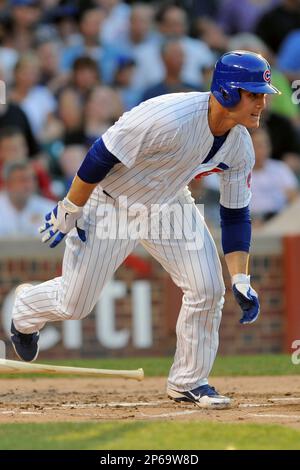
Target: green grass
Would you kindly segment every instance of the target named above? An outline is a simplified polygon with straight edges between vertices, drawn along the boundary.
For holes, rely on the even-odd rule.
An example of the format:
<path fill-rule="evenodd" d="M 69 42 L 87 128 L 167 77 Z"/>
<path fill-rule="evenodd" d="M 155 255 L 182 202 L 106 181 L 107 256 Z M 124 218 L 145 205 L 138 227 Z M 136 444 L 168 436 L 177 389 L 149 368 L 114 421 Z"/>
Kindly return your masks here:
<path fill-rule="evenodd" d="M 300 431 L 277 425 L 237 424 L 226 424 L 206 422 L 147 422 L 143 421 L 127 423 L 117 421 L 101 423 L 80 423 L 8 424 L 0 426 L 0 450 L 26 449 L 43 450 L 54 449 L 60 450 L 67 449 L 80 449 L 84 450 L 93 449 L 111 450 L 120 449 L 124 450 L 153 449 L 173 449 L 184 450 L 189 449 L 193 450 L 198 449 L 242 449 L 300 449 Z"/>
<path fill-rule="evenodd" d="M 300 374 L 300 365 L 294 365 L 292 364 L 290 355 L 276 354 L 271 355 L 233 356 L 217 357 L 211 376 L 236 376 L 267 375 L 271 376 L 278 375 L 295 375 Z M 135 358 L 107 359 L 89 359 L 37 361 L 52 364 L 85 367 L 91 367 L 113 369 L 134 369 L 142 367 L 146 377 L 166 376 L 172 363 L 172 358 L 168 357 L 133 357 Z M 14 375 L 1 374 L 0 378 L 23 377 L 30 377 L 35 375 L 22 374 Z"/>

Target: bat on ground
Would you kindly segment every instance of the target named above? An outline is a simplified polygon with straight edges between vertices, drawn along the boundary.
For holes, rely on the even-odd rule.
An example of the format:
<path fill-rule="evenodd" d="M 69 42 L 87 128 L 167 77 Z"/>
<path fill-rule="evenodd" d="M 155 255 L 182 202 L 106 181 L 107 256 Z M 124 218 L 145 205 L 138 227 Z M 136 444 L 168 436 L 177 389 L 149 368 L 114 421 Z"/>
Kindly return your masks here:
<path fill-rule="evenodd" d="M 17 361 L 4 359 L 0 359 L 0 374 L 23 373 L 33 373 L 61 375 L 75 375 L 86 376 L 118 378 L 134 379 L 140 381 L 144 379 L 144 372 L 142 368 L 134 370 L 115 370 L 79 367 L 61 366 Z"/>

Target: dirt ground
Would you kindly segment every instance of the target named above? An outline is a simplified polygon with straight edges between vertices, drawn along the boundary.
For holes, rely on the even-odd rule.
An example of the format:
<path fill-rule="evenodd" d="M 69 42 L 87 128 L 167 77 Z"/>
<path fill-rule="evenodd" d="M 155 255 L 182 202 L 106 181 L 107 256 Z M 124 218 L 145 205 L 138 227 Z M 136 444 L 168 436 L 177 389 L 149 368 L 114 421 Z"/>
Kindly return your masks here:
<path fill-rule="evenodd" d="M 239 377 L 213 378 L 212 383 L 221 393 L 233 398 L 232 408 L 225 410 L 215 410 L 199 409 L 195 405 L 177 404 L 166 397 L 165 390 L 165 378 L 147 378 L 141 382 L 122 379 L 66 378 L 0 379 L 0 423 L 29 422 L 89 421 L 94 422 L 108 420 L 208 420 L 218 422 L 239 422 L 278 423 L 300 429 L 300 376 L 275 377 Z"/>

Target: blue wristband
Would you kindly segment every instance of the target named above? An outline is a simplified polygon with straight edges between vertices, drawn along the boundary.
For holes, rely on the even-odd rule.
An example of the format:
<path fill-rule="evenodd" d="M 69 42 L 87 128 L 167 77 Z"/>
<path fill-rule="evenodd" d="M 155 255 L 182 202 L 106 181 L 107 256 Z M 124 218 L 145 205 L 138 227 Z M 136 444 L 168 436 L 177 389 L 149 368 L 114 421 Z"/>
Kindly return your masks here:
<path fill-rule="evenodd" d="M 222 233 L 222 245 L 224 254 L 236 251 L 242 251 L 249 252 L 251 240 L 251 223 L 249 206 L 238 209 L 230 209 L 220 205 L 220 210 Z"/>

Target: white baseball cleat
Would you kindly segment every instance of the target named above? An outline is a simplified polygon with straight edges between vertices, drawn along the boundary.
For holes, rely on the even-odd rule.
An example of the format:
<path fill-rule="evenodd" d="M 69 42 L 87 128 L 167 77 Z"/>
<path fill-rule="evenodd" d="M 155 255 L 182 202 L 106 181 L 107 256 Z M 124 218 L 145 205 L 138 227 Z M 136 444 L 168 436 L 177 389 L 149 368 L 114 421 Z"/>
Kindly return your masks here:
<path fill-rule="evenodd" d="M 182 392 L 169 388 L 167 390 L 168 397 L 173 400 L 177 402 L 190 402 L 196 405 L 201 408 L 220 409 L 229 408 L 232 400 L 228 397 L 219 394 L 213 387 L 208 384 L 197 387 L 190 391 L 186 391 Z"/>

